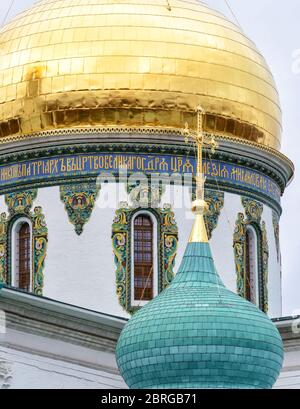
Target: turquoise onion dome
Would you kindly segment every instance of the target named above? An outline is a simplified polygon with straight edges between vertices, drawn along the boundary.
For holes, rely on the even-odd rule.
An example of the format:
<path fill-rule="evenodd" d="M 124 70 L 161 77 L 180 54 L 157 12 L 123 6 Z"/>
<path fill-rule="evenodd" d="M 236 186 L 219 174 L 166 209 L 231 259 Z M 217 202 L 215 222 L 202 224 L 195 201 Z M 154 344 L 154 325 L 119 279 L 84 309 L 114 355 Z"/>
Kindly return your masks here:
<path fill-rule="evenodd" d="M 279 375 L 283 360 L 283 344 L 278 330 L 269 318 L 254 305 L 229 290 L 225 287 L 216 270 L 208 241 L 202 237 L 206 235 L 202 214 L 197 216 L 192 235 L 178 272 L 170 286 L 136 313 L 128 322 L 122 332 L 118 342 L 116 353 L 119 370 L 129 388 L 140 389 L 150 388 L 161 389 L 170 388 L 174 389 L 191 388 L 203 389 L 214 388 L 238 389 L 242 388 L 261 389 L 272 388 Z"/>

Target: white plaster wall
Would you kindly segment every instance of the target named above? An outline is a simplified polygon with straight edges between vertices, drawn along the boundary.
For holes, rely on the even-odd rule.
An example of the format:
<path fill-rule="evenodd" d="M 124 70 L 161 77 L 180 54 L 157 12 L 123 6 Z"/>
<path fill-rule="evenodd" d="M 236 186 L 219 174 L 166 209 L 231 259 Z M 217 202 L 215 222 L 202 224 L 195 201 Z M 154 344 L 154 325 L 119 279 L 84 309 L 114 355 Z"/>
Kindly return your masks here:
<path fill-rule="evenodd" d="M 299 347 L 294 350 L 285 351 L 285 354 L 283 368 L 281 372 L 280 376 L 275 385 L 274 389 L 300 389 L 300 349 Z"/>
<path fill-rule="evenodd" d="M 116 196 L 113 183 L 102 187 L 96 204 L 89 221 L 84 227 L 83 233 L 79 236 L 75 233 L 74 227 L 68 219 L 68 215 L 60 198 L 59 187 L 40 188 L 34 206 L 41 205 L 45 215 L 48 228 L 48 247 L 44 273 L 45 277 L 44 296 L 86 308 L 118 316 L 128 316 L 118 302 L 115 288 L 115 266 L 111 240 L 111 231 L 116 207 L 120 201 L 128 199 L 123 185 L 118 191 L 122 196 Z M 244 211 L 239 195 L 225 193 L 225 206 L 220 215 L 217 228 L 213 232 L 211 244 L 216 266 L 226 286 L 236 292 L 236 277 L 233 250 L 233 234 L 238 213 Z M 176 260 L 175 271 L 177 271 L 184 253 L 193 222 L 193 216 L 190 210 L 190 198 L 189 187 L 178 187 L 167 188 L 160 203 L 175 203 L 175 215 L 179 230 L 179 246 Z M 262 218 L 266 223 L 270 254 L 269 261 L 269 314 L 272 318 L 281 316 L 281 289 L 280 266 L 277 256 L 272 217 L 272 210 L 265 206 Z M 7 211 L 3 197 L 0 197 L 0 211 Z"/>
<path fill-rule="evenodd" d="M 71 363 L 61 359 L 36 354 L 34 350 L 30 353 L 0 346 L 0 388 L 11 389 L 112 389 L 127 388 L 120 375 L 93 368 L 75 363 Z M 95 357 L 95 361 L 102 357 L 100 351 L 94 351 Z"/>
<path fill-rule="evenodd" d="M 115 288 L 115 267 L 111 241 L 111 232 L 115 211 L 111 208 L 100 208 L 96 203 L 89 222 L 85 224 L 83 233 L 78 236 L 73 225 L 69 220 L 64 205 L 60 200 L 58 187 L 40 189 L 35 204 L 42 206 L 45 215 L 48 228 L 48 246 L 44 272 L 45 282 L 43 294 L 47 297 L 86 308 L 119 316 L 126 316 L 118 301 Z M 101 200 L 101 193 L 98 200 Z"/>

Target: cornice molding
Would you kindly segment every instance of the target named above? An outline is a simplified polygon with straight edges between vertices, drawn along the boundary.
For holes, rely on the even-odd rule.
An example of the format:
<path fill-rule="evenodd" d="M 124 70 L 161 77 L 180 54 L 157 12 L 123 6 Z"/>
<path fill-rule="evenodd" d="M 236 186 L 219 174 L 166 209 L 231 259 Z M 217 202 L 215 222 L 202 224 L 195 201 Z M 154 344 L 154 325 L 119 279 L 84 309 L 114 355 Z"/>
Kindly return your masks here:
<path fill-rule="evenodd" d="M 32 295 L 7 287 L 0 289 L 0 308 L 5 311 L 7 328 L 13 330 L 54 339 L 93 349 L 114 353 L 116 343 L 126 320 L 121 318 L 107 315 L 84 309 L 45 298 Z"/>

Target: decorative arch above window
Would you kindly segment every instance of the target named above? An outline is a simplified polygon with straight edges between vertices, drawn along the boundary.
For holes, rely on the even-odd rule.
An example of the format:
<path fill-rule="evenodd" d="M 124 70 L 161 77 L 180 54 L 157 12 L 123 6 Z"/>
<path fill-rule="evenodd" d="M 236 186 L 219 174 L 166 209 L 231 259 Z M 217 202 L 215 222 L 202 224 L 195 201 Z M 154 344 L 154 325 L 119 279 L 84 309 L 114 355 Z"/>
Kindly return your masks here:
<path fill-rule="evenodd" d="M 263 205 L 257 201 L 243 197 L 242 200 L 246 215 L 242 213 L 238 214 L 234 233 L 233 242 L 237 281 L 237 291 L 239 295 L 258 305 L 260 309 L 267 313 L 268 309 L 268 270 L 269 252 L 265 222 L 261 220 L 263 209 Z"/>
<path fill-rule="evenodd" d="M 60 200 L 64 203 L 66 212 L 67 212 L 69 220 L 73 225 L 75 229 L 76 235 L 81 235 L 83 231 L 84 226 L 89 220 L 91 216 L 96 201 L 99 193 L 100 188 L 96 182 L 92 183 L 85 183 L 76 183 L 65 185 L 60 186 Z"/>
<path fill-rule="evenodd" d="M 32 251 L 31 258 L 31 268 L 32 270 L 31 285 L 32 292 L 38 295 L 42 295 L 44 279 L 43 271 L 47 248 L 48 236 L 48 231 L 45 220 L 45 217 L 40 206 L 35 207 L 32 212 L 33 202 L 37 195 L 37 189 L 7 194 L 5 197 L 5 201 L 8 207 L 9 214 L 2 213 L 0 219 L 0 281 L 12 286 L 12 269 L 13 265 L 12 258 L 12 239 L 13 227 L 16 226 L 18 220 L 28 220 L 31 226 L 31 247 Z"/>
<path fill-rule="evenodd" d="M 129 198 L 130 203 L 133 208 L 159 208 L 162 196 L 165 191 L 165 186 L 159 180 L 152 176 L 151 182 L 146 176 L 141 173 L 141 179 L 137 180 L 139 175 L 135 175 L 136 179 L 135 177 L 131 182 L 130 177 L 127 186 L 127 191 Z"/>
<path fill-rule="evenodd" d="M 121 305 L 127 312 L 132 313 L 139 308 L 139 304 L 136 304 L 132 296 L 132 259 L 131 255 L 132 243 L 132 222 L 136 214 L 151 214 L 156 221 L 157 225 L 157 238 L 155 238 L 157 243 L 157 279 L 154 279 L 154 294 L 159 293 L 169 285 L 174 276 L 173 270 L 177 251 L 178 241 L 178 230 L 174 215 L 170 205 L 165 205 L 161 208 L 143 210 L 130 207 L 127 202 L 123 202 L 117 210 L 112 227 L 112 241 L 116 267 L 116 285 L 118 298 Z"/>

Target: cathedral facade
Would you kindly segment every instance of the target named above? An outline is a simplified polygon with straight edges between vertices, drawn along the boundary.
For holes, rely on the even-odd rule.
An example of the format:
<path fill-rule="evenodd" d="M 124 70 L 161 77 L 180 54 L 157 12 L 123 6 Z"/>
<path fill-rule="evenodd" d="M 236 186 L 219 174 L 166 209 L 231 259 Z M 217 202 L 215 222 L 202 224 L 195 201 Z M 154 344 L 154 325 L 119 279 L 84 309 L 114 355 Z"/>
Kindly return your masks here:
<path fill-rule="evenodd" d="M 195 192 L 196 152 L 192 141 L 185 138 L 187 129 L 196 132 L 200 115 L 206 137 L 217 142 L 216 152 L 204 149 L 203 164 L 206 181 L 205 199 L 210 206 L 205 221 L 217 269 L 228 288 L 256 305 L 272 319 L 282 317 L 281 280 L 281 260 L 279 230 L 282 196 L 293 175 L 293 164 L 281 152 L 281 113 L 278 94 L 270 69 L 255 46 L 236 25 L 198 0 L 155 1 L 67 0 L 42 0 L 16 17 L 0 31 L 0 101 L 0 297 L 9 327 L 0 352 L 4 386 L 26 386 L 21 374 L 33 353 L 37 362 L 32 379 L 39 379 L 39 365 L 48 373 L 50 386 L 119 387 L 125 386 L 117 371 L 114 359 L 114 346 L 125 321 L 171 283 L 181 262 L 193 221 L 189 208 Z M 49 374 L 67 361 L 59 381 Z M 72 383 L 83 367 L 89 369 L 80 381 Z M 19 321 L 20 311 L 24 311 L 28 326 Z M 28 332 L 34 341 L 27 336 L 22 346 L 22 334 Z M 41 378 L 41 384 L 32 386 L 45 386 L 48 378 Z M 43 325 L 43 313 L 48 323 Z M 84 340 L 84 331 L 90 335 Z M 58 336 L 59 324 L 63 328 Z"/>

